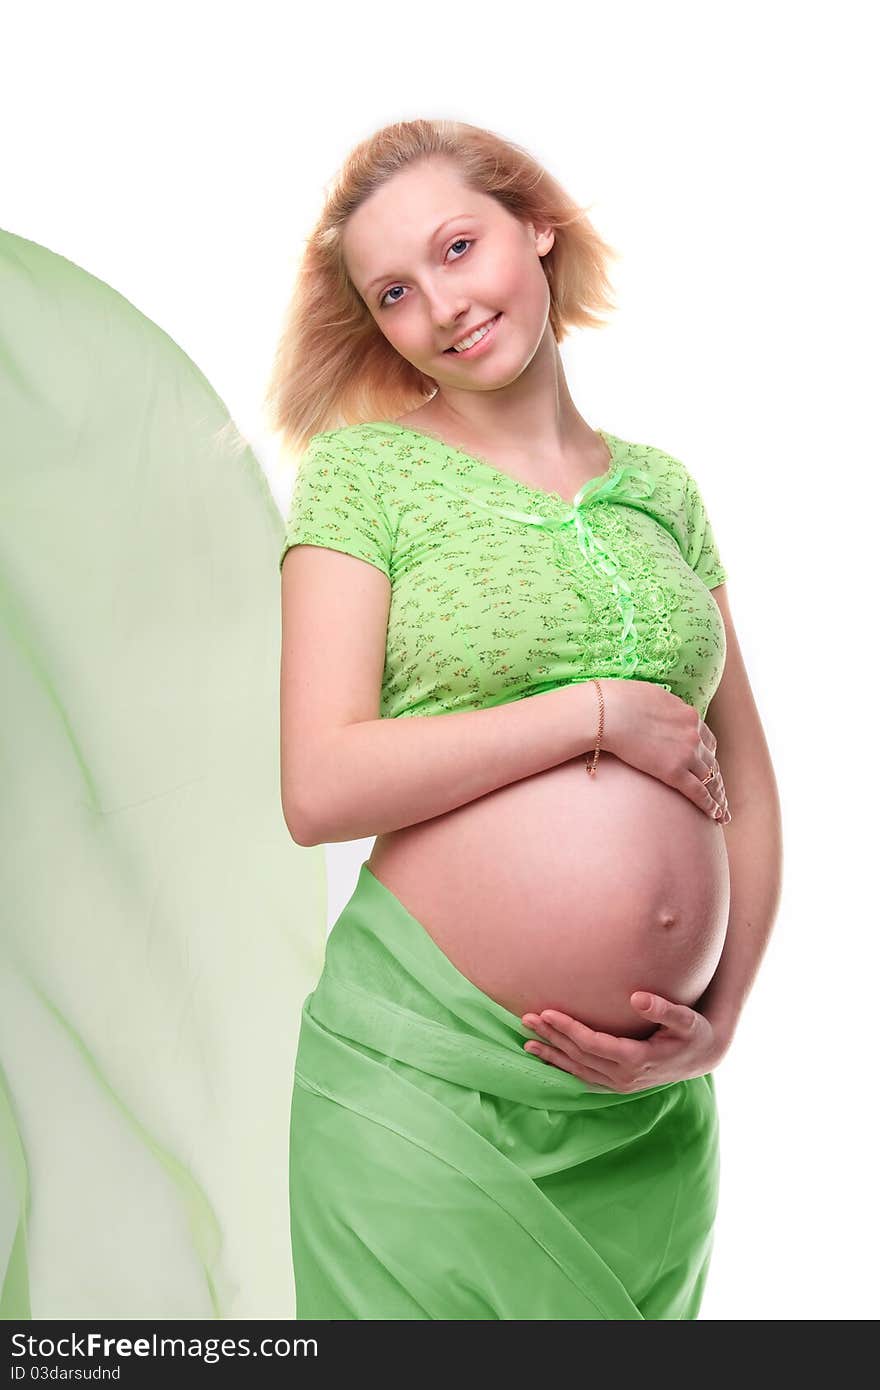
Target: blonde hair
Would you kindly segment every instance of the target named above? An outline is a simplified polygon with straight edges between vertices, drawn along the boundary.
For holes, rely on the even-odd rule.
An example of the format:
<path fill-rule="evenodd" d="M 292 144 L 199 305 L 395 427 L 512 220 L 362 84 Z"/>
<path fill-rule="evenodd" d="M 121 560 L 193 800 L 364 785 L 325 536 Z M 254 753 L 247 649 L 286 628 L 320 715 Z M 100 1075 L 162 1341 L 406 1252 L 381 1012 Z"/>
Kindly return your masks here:
<path fill-rule="evenodd" d="M 554 245 L 541 261 L 550 286 L 549 322 L 558 344 L 573 326 L 605 327 L 599 313 L 617 308 L 611 297 L 606 264 L 619 253 L 598 236 L 586 213 L 528 151 L 493 132 L 458 121 L 420 119 L 386 125 L 353 149 L 333 181 L 317 224 L 307 240 L 274 359 L 264 405 L 270 430 L 281 434 L 283 448 L 297 454 L 315 433 L 375 419 L 389 419 L 418 407 L 433 395 L 438 384 L 401 356 L 384 337 L 346 271 L 340 237 L 350 215 L 397 172 L 417 162 L 437 158 L 449 160 L 468 187 L 495 198 L 516 218 L 555 229 Z"/>

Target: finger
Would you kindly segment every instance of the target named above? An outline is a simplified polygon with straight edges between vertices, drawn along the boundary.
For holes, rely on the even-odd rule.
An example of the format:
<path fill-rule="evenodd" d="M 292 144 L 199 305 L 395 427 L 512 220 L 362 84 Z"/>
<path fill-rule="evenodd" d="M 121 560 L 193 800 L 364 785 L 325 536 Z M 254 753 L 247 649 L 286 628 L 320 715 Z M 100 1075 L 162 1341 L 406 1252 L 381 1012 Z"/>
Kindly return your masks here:
<path fill-rule="evenodd" d="M 561 1032 L 546 1024 L 542 1023 L 532 1031 L 539 1033 L 541 1041 L 536 1045 L 547 1046 L 555 1053 L 566 1056 L 571 1064 L 579 1068 L 587 1068 L 599 1076 L 604 1084 L 613 1083 L 619 1070 L 618 1065 L 580 1048 Z"/>
<path fill-rule="evenodd" d="M 711 818 L 720 820 L 723 815 L 724 790 L 720 775 L 720 771 L 707 781 L 703 781 L 711 769 L 711 763 L 705 765 L 701 760 L 698 769 L 691 772 L 691 776 L 700 784 L 699 800 L 704 810 Z"/>
<path fill-rule="evenodd" d="M 699 790 L 691 799 L 699 809 L 704 810 L 710 820 L 722 820 L 723 812 L 722 800 L 724 792 L 719 790 L 719 778 L 714 777 L 707 783 L 703 779 L 707 774 L 690 773 L 695 782 L 699 784 Z"/>
<path fill-rule="evenodd" d="M 690 1036 L 698 1023 L 700 1015 L 687 1006 L 679 1004 L 647 991 L 636 991 L 631 996 L 631 1002 L 638 1013 L 642 1016 L 657 1022 L 681 1036 Z"/>
<path fill-rule="evenodd" d="M 543 1010 L 539 1016 L 540 1024 L 549 1030 L 550 1039 L 558 1046 L 565 1048 L 567 1044 L 573 1044 L 579 1053 L 617 1064 L 636 1065 L 646 1058 L 645 1047 L 638 1040 L 620 1037 L 593 1029 L 579 1020 L 556 1010 Z"/>
<path fill-rule="evenodd" d="M 615 1090 L 608 1076 L 586 1065 L 576 1063 L 569 1055 L 545 1043 L 529 1042 L 524 1045 L 526 1051 L 548 1064 L 553 1065 L 574 1075 L 580 1079 L 608 1090 Z"/>

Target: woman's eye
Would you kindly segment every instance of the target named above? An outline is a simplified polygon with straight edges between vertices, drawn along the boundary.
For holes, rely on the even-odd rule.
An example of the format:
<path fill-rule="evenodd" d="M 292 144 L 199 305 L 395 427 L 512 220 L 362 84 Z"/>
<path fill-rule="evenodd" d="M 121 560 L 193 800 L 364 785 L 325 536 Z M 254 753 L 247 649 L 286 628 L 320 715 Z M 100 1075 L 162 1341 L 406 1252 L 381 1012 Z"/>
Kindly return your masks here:
<path fill-rule="evenodd" d="M 400 297 L 391 300 L 390 304 L 386 304 L 387 295 L 392 294 L 392 290 L 401 289 L 401 286 L 391 286 L 385 293 L 380 301 L 380 308 L 386 308 L 400 302 Z M 475 239 L 459 238 L 449 246 L 449 251 L 451 251 L 457 246 L 463 245 L 469 247 Z M 454 257 L 457 260 L 462 258 L 463 253 Z"/>
<path fill-rule="evenodd" d="M 471 245 L 474 239 L 459 238 L 451 245 L 449 249 L 452 250 L 455 246 L 460 245 Z M 456 259 L 460 259 L 460 257 L 456 257 Z"/>

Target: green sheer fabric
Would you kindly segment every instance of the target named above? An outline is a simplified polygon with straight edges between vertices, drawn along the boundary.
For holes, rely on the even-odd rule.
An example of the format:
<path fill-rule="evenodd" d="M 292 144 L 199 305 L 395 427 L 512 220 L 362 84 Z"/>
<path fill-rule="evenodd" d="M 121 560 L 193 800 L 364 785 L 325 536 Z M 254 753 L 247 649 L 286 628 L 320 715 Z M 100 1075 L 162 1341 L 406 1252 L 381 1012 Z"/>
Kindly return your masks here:
<path fill-rule="evenodd" d="M 111 288 L 45 247 L 0 231 L 0 318 L 2 418 L 2 760 L 0 1012 L 0 1317 L 11 1318 L 288 1318 L 296 1313 L 289 1235 L 288 1122 L 300 1012 L 322 969 L 326 929 L 324 851 L 292 842 L 280 806 L 278 702 L 280 616 L 277 556 L 284 528 L 261 469 L 204 376 L 173 340 Z"/>
<path fill-rule="evenodd" d="M 676 1320 L 697 1318 L 712 1257 L 720 1178 L 720 1126 L 712 1073 L 624 1094 L 590 1084 L 524 1053 L 522 1043 L 532 1035 L 518 1018 L 462 975 L 392 892 L 363 863 L 354 892 L 330 932 L 321 981 L 304 1006 L 291 1111 L 291 1236 L 299 1316 L 318 1320 Z"/>

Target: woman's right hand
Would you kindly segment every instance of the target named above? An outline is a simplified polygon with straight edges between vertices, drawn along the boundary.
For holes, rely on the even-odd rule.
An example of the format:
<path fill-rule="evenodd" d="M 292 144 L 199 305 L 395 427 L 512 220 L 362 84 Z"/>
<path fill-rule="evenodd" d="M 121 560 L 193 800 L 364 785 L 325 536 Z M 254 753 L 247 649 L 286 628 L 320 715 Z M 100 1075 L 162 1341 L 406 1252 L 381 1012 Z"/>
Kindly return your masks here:
<path fill-rule="evenodd" d="M 605 729 L 603 743 L 615 756 L 680 791 L 711 818 L 727 824 L 731 819 L 720 770 L 707 782 L 702 781 L 717 764 L 715 758 L 717 739 L 695 708 L 655 683 L 628 679 L 609 679 L 600 681 L 605 702 Z"/>

